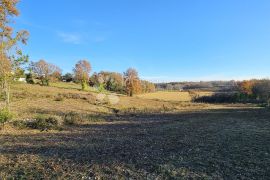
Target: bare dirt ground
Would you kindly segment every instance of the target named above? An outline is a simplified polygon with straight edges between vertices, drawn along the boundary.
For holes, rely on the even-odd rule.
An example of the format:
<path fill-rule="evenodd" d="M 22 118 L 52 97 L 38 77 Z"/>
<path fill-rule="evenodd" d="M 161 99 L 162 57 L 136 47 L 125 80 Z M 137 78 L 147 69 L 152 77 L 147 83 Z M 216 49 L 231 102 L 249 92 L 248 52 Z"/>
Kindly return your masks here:
<path fill-rule="evenodd" d="M 104 116 L 104 123 L 92 123 L 68 127 L 61 131 L 40 132 L 33 130 L 15 130 L 11 127 L 7 127 L 0 135 L 0 178 L 31 179 L 123 179 L 131 178 L 136 179 L 254 179 L 266 179 L 270 177 L 270 111 L 265 109 L 238 107 L 240 108 L 227 108 L 206 109 L 201 111 L 193 111 L 166 113 L 135 113 Z"/>

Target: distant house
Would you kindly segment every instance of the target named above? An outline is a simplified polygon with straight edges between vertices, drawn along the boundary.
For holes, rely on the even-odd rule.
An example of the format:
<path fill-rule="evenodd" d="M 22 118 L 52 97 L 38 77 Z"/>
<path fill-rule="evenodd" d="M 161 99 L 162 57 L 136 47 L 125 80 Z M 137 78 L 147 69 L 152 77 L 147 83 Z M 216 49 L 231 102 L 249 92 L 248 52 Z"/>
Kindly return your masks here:
<path fill-rule="evenodd" d="M 26 78 L 19 78 L 15 80 L 19 81 L 17 82 L 26 82 Z"/>

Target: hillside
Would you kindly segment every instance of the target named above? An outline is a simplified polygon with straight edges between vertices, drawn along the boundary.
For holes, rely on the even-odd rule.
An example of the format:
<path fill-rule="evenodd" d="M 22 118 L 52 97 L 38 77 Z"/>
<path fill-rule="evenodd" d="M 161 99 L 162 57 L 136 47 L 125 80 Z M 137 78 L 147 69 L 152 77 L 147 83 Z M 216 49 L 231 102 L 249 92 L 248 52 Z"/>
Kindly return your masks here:
<path fill-rule="evenodd" d="M 17 119 L 30 118 L 39 113 L 51 115 L 62 115 L 66 113 L 74 111 L 79 113 L 90 114 L 111 114 L 115 111 L 122 113 L 131 111 L 140 112 L 151 112 L 187 110 L 205 108 L 214 108 L 219 107 L 218 105 L 202 104 L 192 104 L 190 101 L 191 98 L 188 92 L 179 92 L 178 94 L 183 98 L 176 101 L 172 101 L 176 95 L 172 92 L 165 92 L 145 94 L 133 97 L 128 97 L 124 95 L 107 92 L 102 93 L 94 92 L 93 90 L 83 91 L 78 90 L 76 84 L 67 84 L 63 87 L 63 83 L 52 85 L 56 87 L 49 87 L 37 85 L 23 84 L 17 83 L 19 84 L 13 84 L 12 93 L 12 100 L 11 109 L 16 115 Z M 110 97 L 113 101 L 115 97 L 117 102 L 110 102 Z M 162 99 L 161 93 L 166 98 Z M 161 98 L 157 98 L 158 95 Z"/>
<path fill-rule="evenodd" d="M 107 95 L 119 98 L 116 104 L 110 104 L 107 100 L 103 102 L 99 100 L 100 94 L 92 91 L 81 91 L 71 87 L 45 87 L 37 85 L 15 84 L 13 87 L 11 108 L 15 115 L 15 121 L 6 125 L 4 129 L 0 131 L 0 174 L 0 178 L 51 179 L 87 179 L 91 178 L 102 179 L 117 179 L 121 178 L 144 179 L 197 178 L 213 178 L 221 179 L 225 177 L 232 179 L 240 176 L 248 179 L 252 177 L 261 178 L 269 176 L 269 164 L 270 160 L 267 152 L 269 136 L 270 125 L 268 119 L 270 111 L 250 105 L 236 104 L 211 105 L 207 104 L 195 104 L 190 102 L 153 100 L 142 97 L 129 97 L 121 95 L 107 93 Z M 19 121 L 28 121 L 40 114 L 55 117 L 61 122 L 71 111 L 80 116 L 80 122 L 73 125 L 61 124 L 61 129 L 41 130 L 21 127 Z"/>

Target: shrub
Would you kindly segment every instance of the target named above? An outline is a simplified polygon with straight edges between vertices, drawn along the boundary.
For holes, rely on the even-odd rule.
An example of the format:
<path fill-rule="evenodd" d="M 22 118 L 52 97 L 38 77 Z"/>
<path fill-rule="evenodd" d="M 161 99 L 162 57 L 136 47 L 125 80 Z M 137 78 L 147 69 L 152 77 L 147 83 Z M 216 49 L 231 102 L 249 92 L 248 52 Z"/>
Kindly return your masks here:
<path fill-rule="evenodd" d="M 27 122 L 26 123 L 26 127 L 34 129 L 38 129 L 43 131 L 46 130 L 54 129 L 58 129 L 59 121 L 56 117 L 50 116 L 52 117 L 47 117 L 42 115 L 38 115 L 34 120 Z"/>
<path fill-rule="evenodd" d="M 60 94 L 58 94 L 55 98 L 54 100 L 57 101 L 64 101 L 64 97 Z"/>
<path fill-rule="evenodd" d="M 1 123 L 3 127 L 4 126 L 4 122 L 5 123 L 12 119 L 12 114 L 5 108 L 1 110 L 0 113 L 0 125 Z"/>
<path fill-rule="evenodd" d="M 93 114 L 95 115 L 91 114 L 87 114 L 89 115 L 85 115 L 85 119 L 90 122 L 102 122 L 106 121 L 106 117 L 99 114 Z"/>
<path fill-rule="evenodd" d="M 72 82 L 74 78 L 72 74 L 70 73 L 66 73 L 66 74 L 62 76 L 62 80 L 65 82 Z"/>
<path fill-rule="evenodd" d="M 263 102 L 257 99 L 252 95 L 250 95 L 243 93 L 216 93 L 218 94 L 214 94 L 211 96 L 205 96 L 197 97 L 193 98 L 192 102 L 203 103 L 259 103 Z"/>
<path fill-rule="evenodd" d="M 13 126 L 20 129 L 24 129 L 27 128 L 27 124 L 26 121 L 16 120 L 17 121 L 13 121 L 12 124 Z"/>
<path fill-rule="evenodd" d="M 26 76 L 26 82 L 29 84 L 34 84 L 35 83 L 34 80 L 32 73 L 27 73 Z"/>
<path fill-rule="evenodd" d="M 192 102 L 203 103 L 235 103 L 239 101 L 239 98 L 237 94 L 228 94 L 223 93 L 219 94 L 215 94 L 211 96 L 210 96 L 195 97 Z"/>
<path fill-rule="evenodd" d="M 262 80 L 255 82 L 255 83 L 253 87 L 252 91 L 255 97 L 256 97 L 264 103 L 266 103 L 268 107 L 269 105 L 270 107 L 270 81 L 268 80 Z"/>
<path fill-rule="evenodd" d="M 64 124 L 69 125 L 73 125 L 81 123 L 83 121 L 82 118 L 83 120 L 82 116 L 77 113 L 73 112 L 68 112 L 70 113 L 65 114 L 64 119 Z"/>

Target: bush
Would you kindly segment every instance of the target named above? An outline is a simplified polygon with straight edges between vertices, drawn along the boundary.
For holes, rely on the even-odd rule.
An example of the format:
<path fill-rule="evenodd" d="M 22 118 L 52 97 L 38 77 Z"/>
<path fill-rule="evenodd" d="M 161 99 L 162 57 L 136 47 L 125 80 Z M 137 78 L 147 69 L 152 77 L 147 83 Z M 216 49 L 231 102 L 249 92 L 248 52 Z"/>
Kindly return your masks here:
<path fill-rule="evenodd" d="M 253 87 L 252 91 L 255 97 L 256 97 L 264 103 L 268 105 L 266 106 L 270 106 L 270 81 L 268 80 L 259 80 L 261 81 L 256 81 Z"/>
<path fill-rule="evenodd" d="M 261 101 L 256 99 L 254 96 L 242 93 L 218 93 L 211 96 L 206 96 L 196 97 L 192 100 L 193 102 L 202 103 L 261 103 Z"/>
<path fill-rule="evenodd" d="M 16 120 L 14 121 L 12 121 L 12 125 L 17 128 L 22 129 L 23 129 L 27 128 L 27 124 L 26 121 Z"/>
<path fill-rule="evenodd" d="M 4 123 L 5 123 L 12 119 L 12 114 L 5 108 L 1 110 L 0 113 L 0 125 L 1 123 L 4 127 Z"/>
<path fill-rule="evenodd" d="M 58 127 L 59 123 L 59 119 L 55 117 L 51 116 L 53 117 L 48 117 L 41 115 L 37 116 L 33 121 L 26 122 L 26 127 L 34 129 L 38 129 L 43 131 L 45 130 L 56 129 L 60 128 Z"/>
<path fill-rule="evenodd" d="M 26 82 L 29 84 L 34 84 L 35 83 L 34 80 L 32 73 L 27 73 L 26 76 Z"/>
<path fill-rule="evenodd" d="M 82 118 L 83 120 L 82 116 L 77 113 L 73 112 L 69 112 L 71 113 L 65 114 L 64 119 L 64 124 L 69 125 L 73 125 L 81 123 L 83 121 Z"/>
<path fill-rule="evenodd" d="M 215 94 L 211 96 L 206 96 L 198 97 L 193 99 L 193 102 L 204 103 L 234 103 L 239 102 L 239 98 L 237 94 L 228 94 L 222 93 L 220 94 Z"/>
<path fill-rule="evenodd" d="M 64 101 L 64 97 L 60 94 L 58 94 L 55 98 L 54 100 L 57 101 Z"/>
<path fill-rule="evenodd" d="M 106 118 L 104 116 L 98 115 L 89 115 L 91 114 L 87 115 L 86 114 L 85 118 L 87 121 L 92 122 L 102 122 L 106 121 Z"/>
<path fill-rule="evenodd" d="M 74 79 L 73 75 L 70 73 L 66 73 L 66 74 L 62 76 L 62 80 L 65 82 L 72 82 Z"/>

